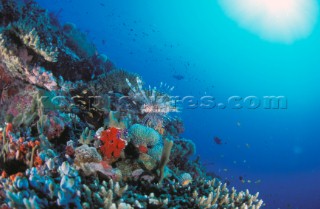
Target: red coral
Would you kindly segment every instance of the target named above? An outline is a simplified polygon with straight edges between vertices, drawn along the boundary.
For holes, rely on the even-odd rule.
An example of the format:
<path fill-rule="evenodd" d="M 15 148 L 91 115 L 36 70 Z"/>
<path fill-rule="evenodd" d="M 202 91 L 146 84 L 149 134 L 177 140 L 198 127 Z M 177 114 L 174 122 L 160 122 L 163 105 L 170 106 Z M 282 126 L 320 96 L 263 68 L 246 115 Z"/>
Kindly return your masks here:
<path fill-rule="evenodd" d="M 34 166 L 37 167 L 43 164 L 43 162 L 41 158 L 37 155 L 34 160 Z"/>
<path fill-rule="evenodd" d="M 146 146 L 140 145 L 138 148 L 141 153 L 148 153 L 148 148 Z"/>
<path fill-rule="evenodd" d="M 121 130 L 114 127 L 113 127 L 101 132 L 101 141 L 103 141 L 103 145 L 100 148 L 100 149 L 104 156 L 105 156 L 109 159 L 113 158 L 111 157 L 118 158 L 119 158 L 122 151 L 125 147 L 126 145 L 126 141 L 120 138 L 121 134 Z"/>

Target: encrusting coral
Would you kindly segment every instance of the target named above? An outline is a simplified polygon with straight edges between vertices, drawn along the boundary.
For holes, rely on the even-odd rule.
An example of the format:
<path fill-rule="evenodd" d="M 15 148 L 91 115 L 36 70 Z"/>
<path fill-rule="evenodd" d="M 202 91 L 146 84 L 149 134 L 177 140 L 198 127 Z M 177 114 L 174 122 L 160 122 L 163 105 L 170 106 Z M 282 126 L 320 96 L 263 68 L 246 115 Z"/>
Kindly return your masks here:
<path fill-rule="evenodd" d="M 0 174 L 0 208 L 12 209 L 17 208 L 37 209 L 56 208 L 91 208 L 120 209 L 135 208 L 258 209 L 263 206 L 262 200 L 258 199 L 258 194 L 252 196 L 249 191 L 238 192 L 233 188 L 229 190 L 220 179 L 208 176 L 199 158 L 190 160 L 195 153 L 195 143 L 180 136 L 184 129 L 181 118 L 168 116 L 171 112 L 179 112 L 179 107 L 174 105 L 168 94 L 174 88 L 162 83 L 159 88 L 144 88 L 141 78 L 137 75 L 117 68 L 105 55 L 99 53 L 96 48 L 74 25 L 69 23 L 61 27 L 55 16 L 40 8 L 34 0 L 26 1 L 0 0 Z"/>
<path fill-rule="evenodd" d="M 121 138 L 121 130 L 114 127 L 110 127 L 110 128 L 106 130 L 101 132 L 101 134 L 100 138 L 103 143 L 103 144 L 101 147 L 101 151 L 106 158 L 111 159 L 112 157 L 117 158 L 119 158 L 127 143 L 124 139 Z"/>

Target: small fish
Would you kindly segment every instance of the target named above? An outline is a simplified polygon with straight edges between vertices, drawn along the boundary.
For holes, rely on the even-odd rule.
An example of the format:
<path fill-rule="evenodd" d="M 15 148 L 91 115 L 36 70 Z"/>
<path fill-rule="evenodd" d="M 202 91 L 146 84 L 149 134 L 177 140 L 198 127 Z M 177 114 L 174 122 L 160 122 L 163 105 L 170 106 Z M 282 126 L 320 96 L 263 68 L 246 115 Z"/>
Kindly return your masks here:
<path fill-rule="evenodd" d="M 262 181 L 260 179 L 256 181 L 253 183 L 258 184 L 262 182 Z"/>
<path fill-rule="evenodd" d="M 216 144 L 221 145 L 222 143 L 222 141 L 219 137 L 215 136 L 214 139 L 213 139 Z"/>
<path fill-rule="evenodd" d="M 183 80 L 184 78 L 184 76 L 182 75 L 173 75 L 172 77 L 177 80 Z"/>
<path fill-rule="evenodd" d="M 250 144 L 246 143 L 245 145 L 249 150 L 251 146 L 250 145 Z"/>
<path fill-rule="evenodd" d="M 87 115 L 91 118 L 93 118 L 94 117 L 92 113 L 90 112 L 88 112 Z"/>
<path fill-rule="evenodd" d="M 78 101 L 84 105 L 86 105 L 86 102 L 82 100 L 80 100 Z"/>
<path fill-rule="evenodd" d="M 237 125 L 239 128 L 241 125 L 241 124 L 238 120 Z"/>
<path fill-rule="evenodd" d="M 229 170 L 226 168 L 222 170 L 225 172 L 227 172 Z"/>

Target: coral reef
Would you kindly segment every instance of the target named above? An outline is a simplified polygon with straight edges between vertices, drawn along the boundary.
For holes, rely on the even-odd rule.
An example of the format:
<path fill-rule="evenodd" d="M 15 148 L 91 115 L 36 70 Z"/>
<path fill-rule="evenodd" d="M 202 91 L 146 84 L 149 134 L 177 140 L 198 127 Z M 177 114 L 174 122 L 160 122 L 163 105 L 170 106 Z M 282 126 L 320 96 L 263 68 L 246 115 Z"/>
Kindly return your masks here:
<path fill-rule="evenodd" d="M 112 69 L 110 61 L 104 58 L 104 55 L 98 55 L 93 44 L 87 41 L 84 35 L 72 25 L 67 24 L 63 27 L 58 24 L 53 24 L 56 20 L 40 7 L 33 1 L 17 2 L 11 0 L 7 1 L 1 1 L 1 14 L 0 29 L 0 62 L 4 67 L 7 74 L 45 88 L 52 90 L 53 87 L 58 88 L 56 81 L 62 76 L 66 80 L 90 80 L 94 77 L 106 73 Z"/>
<path fill-rule="evenodd" d="M 182 119 L 168 115 L 179 110 L 169 94 L 174 88 L 162 83 L 159 88 L 144 88 L 141 78 L 137 75 L 117 68 L 105 55 L 99 53 L 96 48 L 75 25 L 68 23 L 63 26 L 51 15 L 32 0 L 28 1 L 0 0 L 0 174 L 0 208 L 25 208 L 29 209 L 62 208 L 102 208 L 111 209 L 142 208 L 211 208 L 258 209 L 263 206 L 262 200 L 258 199 L 258 194 L 252 196 L 249 191 L 237 192 L 234 188 L 230 189 L 217 178 L 209 176 L 198 158 L 191 160 L 195 153 L 195 143 L 180 136 L 184 129 Z"/>

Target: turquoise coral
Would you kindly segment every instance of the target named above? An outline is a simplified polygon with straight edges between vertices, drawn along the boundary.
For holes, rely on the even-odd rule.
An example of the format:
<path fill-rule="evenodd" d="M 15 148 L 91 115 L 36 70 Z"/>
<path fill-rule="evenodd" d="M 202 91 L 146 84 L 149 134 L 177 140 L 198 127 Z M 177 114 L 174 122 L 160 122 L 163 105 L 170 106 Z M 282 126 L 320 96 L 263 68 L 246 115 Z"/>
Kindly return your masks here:
<path fill-rule="evenodd" d="M 156 131 L 153 129 L 149 127 L 138 124 L 135 124 L 130 127 L 129 132 L 131 141 L 134 145 L 138 147 L 142 145 L 148 148 L 148 152 L 147 153 L 157 160 L 160 160 L 161 155 L 163 146 L 162 139 L 161 135 Z"/>

